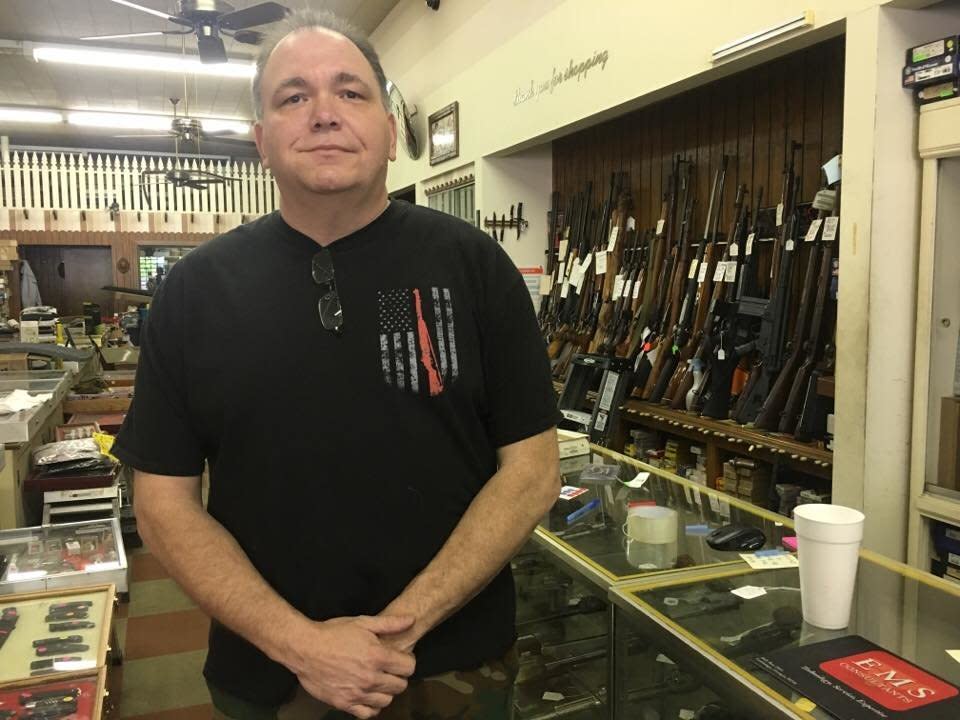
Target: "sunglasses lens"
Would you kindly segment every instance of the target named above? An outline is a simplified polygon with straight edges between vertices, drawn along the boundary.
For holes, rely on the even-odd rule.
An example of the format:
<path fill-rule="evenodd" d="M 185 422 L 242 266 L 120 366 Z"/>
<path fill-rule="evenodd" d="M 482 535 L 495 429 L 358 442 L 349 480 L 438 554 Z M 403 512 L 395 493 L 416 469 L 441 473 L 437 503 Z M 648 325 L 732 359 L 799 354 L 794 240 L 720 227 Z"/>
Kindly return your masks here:
<path fill-rule="evenodd" d="M 312 263 L 312 276 L 314 281 L 324 289 L 319 302 L 319 312 L 322 325 L 326 330 L 339 331 L 343 324 L 342 310 L 336 286 L 334 269 L 331 255 L 328 249 L 322 249 L 313 256 Z"/>
<path fill-rule="evenodd" d="M 343 317 L 342 310 L 337 293 L 333 291 L 322 296 L 319 302 L 319 313 L 323 327 L 327 330 L 336 331 L 340 329 L 343 324 Z"/>

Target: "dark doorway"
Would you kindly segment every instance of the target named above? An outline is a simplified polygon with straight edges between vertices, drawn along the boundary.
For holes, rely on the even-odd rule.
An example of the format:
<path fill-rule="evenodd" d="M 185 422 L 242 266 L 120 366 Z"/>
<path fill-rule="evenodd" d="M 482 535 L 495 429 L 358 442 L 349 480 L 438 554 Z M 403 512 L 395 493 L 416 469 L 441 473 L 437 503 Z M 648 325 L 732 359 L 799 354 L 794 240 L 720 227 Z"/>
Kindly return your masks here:
<path fill-rule="evenodd" d="M 416 194 L 414 184 L 392 193 L 389 195 L 391 199 L 396 199 L 403 200 L 412 204 L 416 204 Z"/>
<path fill-rule="evenodd" d="M 111 247 L 73 246 L 21 246 L 22 255 L 30 264 L 35 274 L 43 303 L 57 308 L 60 316 L 83 316 L 83 302 L 99 303 L 104 318 L 115 313 L 113 292 L 102 290 L 102 287 L 113 284 Z"/>

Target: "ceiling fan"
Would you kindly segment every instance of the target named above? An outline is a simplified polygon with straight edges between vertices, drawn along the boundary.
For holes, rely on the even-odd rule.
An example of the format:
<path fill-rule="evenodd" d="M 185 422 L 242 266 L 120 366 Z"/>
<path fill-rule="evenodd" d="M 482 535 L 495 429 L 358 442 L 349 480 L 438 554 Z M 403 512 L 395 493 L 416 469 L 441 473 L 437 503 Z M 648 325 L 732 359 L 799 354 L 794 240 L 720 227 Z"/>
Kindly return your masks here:
<path fill-rule="evenodd" d="M 213 141 L 220 144 L 244 147 L 249 149 L 255 147 L 254 141 L 225 136 L 239 132 L 239 128 L 205 129 L 204 124 L 204 119 L 181 115 L 177 112 L 180 98 L 173 97 L 169 98 L 174 108 L 169 130 L 149 133 L 114 135 L 119 138 L 154 138 L 173 137 L 175 144 L 175 150 L 178 151 L 180 142 L 193 143 L 199 149 L 201 140 Z M 207 123 L 213 123 L 218 121 L 208 119 Z"/>
<path fill-rule="evenodd" d="M 199 57 L 202 63 L 226 63 L 227 59 L 222 36 L 230 37 L 241 43 L 258 44 L 263 36 L 261 32 L 247 29 L 281 20 L 291 11 L 277 2 L 264 2 L 239 10 L 223 0 L 177 0 L 178 12 L 174 15 L 143 6 L 127 0 L 109 0 L 112 2 L 168 20 L 184 29 L 177 29 L 84 37 L 81 40 L 102 40 L 165 35 L 182 35 L 195 34 L 198 40 Z"/>
<path fill-rule="evenodd" d="M 160 168 L 143 170 L 141 174 L 140 190 L 147 208 L 151 208 L 150 196 L 146 189 L 168 183 L 178 187 L 184 187 L 197 190 L 206 190 L 212 185 L 239 181 L 240 179 L 202 170 L 187 167 L 185 163 L 181 163 L 179 152 L 180 142 L 193 142 L 199 151 L 201 138 L 206 138 L 217 133 L 206 132 L 202 128 L 201 121 L 195 118 L 177 115 L 178 98 L 170 98 L 174 111 L 174 116 L 171 122 L 171 130 L 165 134 L 145 135 L 129 135 L 117 137 L 161 137 L 168 135 L 174 137 L 174 167 L 169 169 Z M 246 145 L 253 145 L 248 141 L 226 138 L 218 138 L 219 142 L 229 142 Z"/>

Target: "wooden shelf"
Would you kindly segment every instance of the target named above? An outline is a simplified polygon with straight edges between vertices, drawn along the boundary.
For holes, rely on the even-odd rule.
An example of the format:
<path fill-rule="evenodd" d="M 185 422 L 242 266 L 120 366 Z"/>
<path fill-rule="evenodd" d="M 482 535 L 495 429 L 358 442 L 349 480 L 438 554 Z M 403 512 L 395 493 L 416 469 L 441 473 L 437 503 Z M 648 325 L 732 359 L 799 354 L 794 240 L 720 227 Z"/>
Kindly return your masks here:
<path fill-rule="evenodd" d="M 639 424 L 666 432 L 713 445 L 737 454 L 746 455 L 768 462 L 778 462 L 802 472 L 828 480 L 832 478 L 833 453 L 813 444 L 801 443 L 788 436 L 769 433 L 740 425 L 731 420 L 721 421 L 702 417 L 656 404 L 631 399 L 624 404 L 621 418 L 623 423 Z"/>

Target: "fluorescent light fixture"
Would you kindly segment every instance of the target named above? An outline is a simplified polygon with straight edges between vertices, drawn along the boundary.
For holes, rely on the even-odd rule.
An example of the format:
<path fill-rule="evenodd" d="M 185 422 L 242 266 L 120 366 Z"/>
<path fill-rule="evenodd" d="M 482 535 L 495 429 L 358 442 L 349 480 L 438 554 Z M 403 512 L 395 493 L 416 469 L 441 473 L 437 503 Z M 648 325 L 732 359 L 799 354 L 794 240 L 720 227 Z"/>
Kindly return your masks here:
<path fill-rule="evenodd" d="M 0 122 L 25 123 L 54 124 L 63 122 L 63 117 L 61 113 L 52 111 L 23 109 L 21 108 L 8 108 L 0 107 Z"/>
<path fill-rule="evenodd" d="M 711 56 L 713 63 L 756 47 L 762 44 L 794 31 L 813 26 L 814 22 L 814 14 L 812 10 L 805 10 L 800 14 L 774 26 L 751 34 L 718 47 L 712 51 Z"/>
<path fill-rule="evenodd" d="M 174 73 L 249 79 L 254 75 L 254 64 L 232 62 L 213 64 L 202 64 L 199 59 L 164 53 L 140 53 L 78 48 L 65 46 L 40 46 L 33 49 L 34 60 L 116 69 Z"/>
<path fill-rule="evenodd" d="M 245 122 L 228 120 L 205 118 L 198 118 L 204 131 L 212 133 L 223 132 L 238 134 L 247 134 L 250 130 L 250 124 Z"/>
<path fill-rule="evenodd" d="M 137 114 L 130 114 L 99 112 L 68 112 L 67 117 L 67 122 L 72 125 L 80 126 L 118 129 L 167 131 L 171 131 L 172 116 Z"/>

